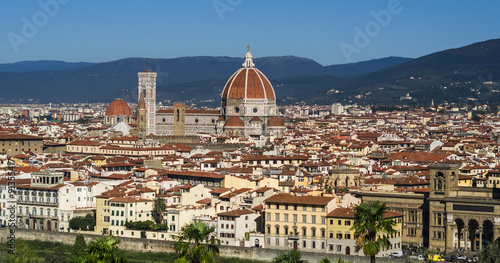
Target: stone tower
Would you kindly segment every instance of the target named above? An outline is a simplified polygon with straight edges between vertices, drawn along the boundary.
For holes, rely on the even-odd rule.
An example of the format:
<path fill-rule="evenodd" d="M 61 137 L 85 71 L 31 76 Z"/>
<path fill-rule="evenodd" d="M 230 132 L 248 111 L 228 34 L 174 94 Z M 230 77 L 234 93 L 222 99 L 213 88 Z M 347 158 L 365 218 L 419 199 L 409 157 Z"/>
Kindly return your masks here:
<path fill-rule="evenodd" d="M 144 94 L 145 93 L 141 92 L 139 97 L 139 101 L 137 109 L 137 117 L 138 133 L 138 137 L 141 141 L 142 140 L 146 137 L 146 119 L 147 121 L 146 110 L 147 112 L 145 101 Z"/>
<path fill-rule="evenodd" d="M 458 165 L 456 164 L 437 163 L 429 166 L 430 170 L 430 197 L 457 197 L 458 181 Z"/>
<path fill-rule="evenodd" d="M 146 110 L 146 116 L 145 135 L 156 134 L 156 81 L 157 73 L 147 70 L 138 73 L 138 97 L 140 98 L 142 92 L 144 95 L 144 102 Z"/>
<path fill-rule="evenodd" d="M 174 114 L 174 120 L 173 135 L 176 136 L 185 136 L 185 121 L 186 105 L 183 103 L 175 103 L 173 104 Z"/>
<path fill-rule="evenodd" d="M 457 197 L 458 183 L 458 171 L 459 165 L 457 164 L 443 163 L 438 163 L 427 166 L 430 168 L 430 182 L 429 205 L 429 216 L 428 220 L 429 224 L 428 231 L 429 237 L 429 246 L 446 248 L 446 240 L 452 240 L 451 232 L 447 230 L 448 216 L 451 208 L 448 206 L 446 200 Z"/>

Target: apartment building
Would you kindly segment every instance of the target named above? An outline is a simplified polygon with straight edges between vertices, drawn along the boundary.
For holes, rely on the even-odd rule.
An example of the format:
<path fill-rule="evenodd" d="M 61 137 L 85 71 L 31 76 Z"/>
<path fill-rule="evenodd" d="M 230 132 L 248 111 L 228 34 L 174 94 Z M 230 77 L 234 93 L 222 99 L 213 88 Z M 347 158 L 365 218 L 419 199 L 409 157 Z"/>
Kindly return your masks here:
<path fill-rule="evenodd" d="M 260 214 L 246 209 L 240 209 L 226 212 L 218 213 L 216 218 L 218 219 L 217 224 L 219 239 L 223 245 L 240 246 L 244 244 L 247 237 L 249 237 L 250 232 L 255 232 L 257 227 L 256 221 Z"/>
<path fill-rule="evenodd" d="M 278 194 L 265 199 L 265 219 L 266 247 L 278 249 L 297 249 L 305 251 L 318 252 L 326 252 L 326 216 L 337 207 L 335 198 L 323 196 L 294 196 L 287 194 Z"/>
<path fill-rule="evenodd" d="M 153 200 L 149 199 L 142 198 L 135 196 L 126 196 L 124 197 L 120 197 L 114 198 L 109 200 L 110 214 L 110 220 L 109 233 L 115 235 L 124 236 L 125 224 L 128 220 L 130 222 L 152 220 L 151 212 L 153 207 Z M 134 231 L 130 233 L 133 235 Z"/>

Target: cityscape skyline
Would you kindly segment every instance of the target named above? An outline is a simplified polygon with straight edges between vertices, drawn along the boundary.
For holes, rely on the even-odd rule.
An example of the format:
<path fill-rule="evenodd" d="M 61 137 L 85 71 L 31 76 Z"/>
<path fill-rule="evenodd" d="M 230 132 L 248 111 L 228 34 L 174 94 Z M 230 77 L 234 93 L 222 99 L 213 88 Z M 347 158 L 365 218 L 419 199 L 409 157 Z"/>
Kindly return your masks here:
<path fill-rule="evenodd" d="M 188 3 L 151 1 L 148 5 L 138 2 L 123 3 L 88 1 L 84 3 L 66 0 L 42 0 L 37 2 L 12 2 L 5 6 L 5 13 L 0 24 L 0 33 L 5 36 L 0 43 L 3 53 L 0 63 L 9 63 L 27 60 L 50 60 L 98 62 L 110 61 L 130 57 L 172 58 L 186 56 L 220 56 L 239 57 L 248 44 L 255 49 L 256 57 L 292 55 L 312 59 L 323 65 L 340 64 L 362 61 L 390 56 L 397 56 L 414 58 L 447 49 L 496 38 L 497 34 L 486 25 L 498 23 L 498 18 L 493 12 L 500 3 L 488 3 L 488 9 L 479 4 L 459 3 L 448 1 L 433 2 L 427 1 L 399 1 L 395 0 L 357 3 L 320 1 L 313 4 L 303 1 L 293 1 L 286 4 L 239 0 L 202 2 L 192 5 Z M 451 7 L 455 12 L 447 12 Z"/>

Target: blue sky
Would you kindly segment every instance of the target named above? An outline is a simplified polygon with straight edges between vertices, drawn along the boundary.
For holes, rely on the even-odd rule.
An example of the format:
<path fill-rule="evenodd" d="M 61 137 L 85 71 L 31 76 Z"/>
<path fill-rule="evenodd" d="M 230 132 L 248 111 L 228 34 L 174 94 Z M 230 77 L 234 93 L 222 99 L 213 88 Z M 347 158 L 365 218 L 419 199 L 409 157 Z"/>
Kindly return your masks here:
<path fill-rule="evenodd" d="M 412 0 L 337 0 L 299 0 L 275 1 L 253 0 L 194 0 L 190 1 L 80 0 L 14 0 L 4 3 L 0 12 L 0 64 L 26 60 L 52 60 L 100 62 L 130 57 L 168 58 L 197 55 L 243 57 L 249 43 L 254 57 L 291 55 L 313 59 L 323 65 L 340 64 L 390 56 L 417 57 L 442 50 L 500 37 L 500 14 L 500 1 Z"/>

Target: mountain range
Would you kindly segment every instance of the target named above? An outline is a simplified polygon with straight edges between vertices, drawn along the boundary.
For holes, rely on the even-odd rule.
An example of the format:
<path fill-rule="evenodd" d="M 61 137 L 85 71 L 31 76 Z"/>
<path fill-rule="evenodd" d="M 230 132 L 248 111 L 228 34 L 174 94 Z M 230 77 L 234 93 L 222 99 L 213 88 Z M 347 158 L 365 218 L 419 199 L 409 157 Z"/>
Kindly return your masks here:
<path fill-rule="evenodd" d="M 254 59 L 257 68 L 269 78 L 275 89 L 279 104 L 293 104 L 301 102 L 321 104 L 336 102 L 367 104 L 428 104 L 432 101 L 439 103 L 444 101 L 469 103 L 477 101 L 488 102 L 500 102 L 498 79 L 500 75 L 500 39 L 494 39 L 459 48 L 446 50 L 414 59 L 397 57 L 391 57 L 355 63 L 324 66 L 310 59 L 292 56 L 268 57 Z M 98 63 L 71 63 L 59 61 L 29 61 L 7 64 L 0 64 L 0 86 L 4 92 L 0 96 L 0 102 L 6 103 L 25 102 L 29 99 L 41 102 L 108 102 L 117 97 L 133 102 L 137 102 L 137 72 L 147 68 L 158 73 L 157 84 L 157 99 L 166 103 L 174 101 L 183 101 L 199 105 L 215 106 L 219 104 L 220 94 L 227 80 L 243 63 L 244 58 L 196 56 L 164 59 L 128 58 L 114 61 Z"/>

